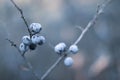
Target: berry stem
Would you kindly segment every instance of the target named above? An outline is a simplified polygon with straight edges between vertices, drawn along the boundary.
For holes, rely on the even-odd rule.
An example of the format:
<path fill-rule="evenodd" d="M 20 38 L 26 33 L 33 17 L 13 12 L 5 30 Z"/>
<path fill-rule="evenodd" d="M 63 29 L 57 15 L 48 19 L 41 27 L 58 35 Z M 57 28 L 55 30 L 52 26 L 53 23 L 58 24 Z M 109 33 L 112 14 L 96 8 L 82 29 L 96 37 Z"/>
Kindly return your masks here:
<path fill-rule="evenodd" d="M 24 16 L 22 9 L 20 8 L 19 7 L 14 1 L 15 0 L 11 0 L 11 1 L 16 8 L 20 13 L 21 14 L 21 18 L 22 18 L 26 26 L 29 33 L 30 37 L 32 37 L 32 34 L 29 28 L 29 26 Z"/>

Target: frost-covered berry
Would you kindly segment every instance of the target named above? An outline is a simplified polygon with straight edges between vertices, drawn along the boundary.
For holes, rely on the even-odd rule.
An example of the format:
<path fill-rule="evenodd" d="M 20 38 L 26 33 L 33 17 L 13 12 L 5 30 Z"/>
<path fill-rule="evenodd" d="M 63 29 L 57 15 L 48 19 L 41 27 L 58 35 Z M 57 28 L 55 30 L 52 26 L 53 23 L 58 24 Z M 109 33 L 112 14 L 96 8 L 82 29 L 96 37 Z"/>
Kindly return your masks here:
<path fill-rule="evenodd" d="M 38 44 L 41 45 L 45 43 L 45 37 L 44 36 L 40 36 L 40 40 Z"/>
<path fill-rule="evenodd" d="M 68 67 L 72 66 L 74 61 L 73 60 L 71 57 L 66 57 L 64 61 L 64 65 Z"/>
<path fill-rule="evenodd" d="M 60 54 L 66 51 L 66 44 L 62 42 L 58 44 L 54 47 L 54 51 L 59 54 Z"/>
<path fill-rule="evenodd" d="M 36 44 L 31 43 L 29 46 L 30 51 L 31 50 L 35 50 L 37 46 Z"/>
<path fill-rule="evenodd" d="M 22 41 L 25 45 L 29 45 L 31 43 L 30 36 L 24 36 L 22 37 Z"/>
<path fill-rule="evenodd" d="M 24 53 L 28 50 L 28 46 L 27 46 L 23 43 L 21 43 L 19 47 L 19 50 L 23 53 Z"/>
<path fill-rule="evenodd" d="M 34 44 L 38 44 L 40 40 L 40 36 L 38 35 L 33 35 L 31 38 L 32 43 Z"/>
<path fill-rule="evenodd" d="M 42 45 L 44 42 L 45 44 L 45 38 L 42 36 L 37 35 L 33 35 L 31 39 L 32 43 Z"/>
<path fill-rule="evenodd" d="M 69 48 L 69 52 L 72 52 L 70 53 L 76 54 L 78 51 L 79 50 L 77 45 L 71 45 Z"/>
<path fill-rule="evenodd" d="M 41 24 L 37 23 L 32 23 L 29 27 L 29 28 L 32 33 L 32 34 L 36 34 L 40 32 L 42 29 Z"/>

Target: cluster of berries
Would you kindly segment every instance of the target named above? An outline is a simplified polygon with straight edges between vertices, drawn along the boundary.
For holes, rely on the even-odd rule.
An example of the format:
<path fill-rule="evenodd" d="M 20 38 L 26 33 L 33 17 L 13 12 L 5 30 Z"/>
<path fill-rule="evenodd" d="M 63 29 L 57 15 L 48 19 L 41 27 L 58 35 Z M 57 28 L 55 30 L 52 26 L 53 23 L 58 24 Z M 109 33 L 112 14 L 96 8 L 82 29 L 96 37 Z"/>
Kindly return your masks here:
<path fill-rule="evenodd" d="M 74 44 L 70 46 L 68 50 L 67 49 L 67 47 L 65 43 L 61 42 L 62 43 L 58 43 L 54 48 L 54 50 L 57 54 L 61 55 L 66 53 L 66 50 L 68 53 L 75 54 L 79 51 L 77 50 L 79 50 L 77 45 L 74 45 Z M 72 66 L 72 65 L 74 62 L 72 58 L 70 57 L 66 57 L 64 60 L 64 65 L 69 67 Z"/>
<path fill-rule="evenodd" d="M 24 53 L 30 49 L 31 50 L 35 50 L 37 46 L 37 45 L 41 45 L 45 43 L 45 37 L 44 36 L 40 36 L 39 34 L 42 29 L 42 28 L 41 24 L 37 23 L 32 23 L 29 27 L 30 33 L 31 31 L 32 36 L 30 36 L 26 35 L 22 37 L 22 42 L 19 47 L 19 51 L 20 49 L 21 53 Z"/>
<path fill-rule="evenodd" d="M 26 35 L 22 37 L 22 42 L 19 47 L 19 51 L 20 49 L 21 53 L 24 53 L 30 49 L 31 50 L 35 50 L 37 46 L 37 45 L 41 45 L 45 43 L 45 37 L 44 36 L 40 36 L 39 34 L 42 29 L 41 24 L 37 23 L 32 23 L 29 27 L 30 33 L 31 31 L 32 36 L 30 36 Z M 66 52 L 70 53 L 75 54 L 78 52 L 78 46 L 73 44 L 73 45 L 70 46 L 68 50 L 67 51 L 67 47 L 65 43 L 62 42 L 58 44 L 54 47 L 54 51 L 59 55 L 62 55 L 66 53 Z M 72 65 L 74 62 L 72 58 L 70 57 L 66 57 L 64 60 L 65 67 L 66 66 L 72 66 Z"/>

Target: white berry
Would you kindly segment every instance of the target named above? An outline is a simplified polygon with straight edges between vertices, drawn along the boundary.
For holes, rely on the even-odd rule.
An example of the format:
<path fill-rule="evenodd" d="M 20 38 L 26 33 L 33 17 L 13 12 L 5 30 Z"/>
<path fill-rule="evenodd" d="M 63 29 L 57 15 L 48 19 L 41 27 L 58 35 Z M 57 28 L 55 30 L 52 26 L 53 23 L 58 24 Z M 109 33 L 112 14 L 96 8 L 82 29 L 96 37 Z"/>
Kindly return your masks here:
<path fill-rule="evenodd" d="M 42 36 L 37 35 L 33 35 L 31 39 L 32 43 L 37 44 L 41 44 L 45 43 L 45 38 Z"/>
<path fill-rule="evenodd" d="M 32 43 L 37 44 L 38 44 L 40 40 L 40 36 L 38 35 L 33 35 L 31 38 Z"/>
<path fill-rule="evenodd" d="M 66 48 L 66 44 L 62 42 L 58 44 L 54 47 L 54 51 L 59 54 L 63 53 L 64 51 L 65 53 Z"/>
<path fill-rule="evenodd" d="M 77 45 L 71 45 L 69 48 L 69 52 L 72 52 L 70 53 L 76 54 L 78 51 L 79 50 Z"/>
<path fill-rule="evenodd" d="M 66 57 L 64 61 L 64 65 L 68 67 L 72 66 L 74 62 L 72 58 L 70 57 Z"/>
<path fill-rule="evenodd" d="M 39 36 L 40 38 L 40 40 L 38 44 L 41 45 L 45 43 L 45 37 L 43 36 Z"/>
<path fill-rule="evenodd" d="M 29 28 L 33 35 L 34 34 L 39 33 L 42 29 L 41 24 L 37 23 L 32 23 L 29 27 Z"/>
<path fill-rule="evenodd" d="M 25 45 L 29 45 L 31 43 L 30 36 L 24 36 L 22 37 L 22 41 Z"/>
<path fill-rule="evenodd" d="M 19 47 L 19 50 L 23 53 L 24 53 L 28 50 L 28 46 L 27 46 L 23 43 L 21 43 Z"/>

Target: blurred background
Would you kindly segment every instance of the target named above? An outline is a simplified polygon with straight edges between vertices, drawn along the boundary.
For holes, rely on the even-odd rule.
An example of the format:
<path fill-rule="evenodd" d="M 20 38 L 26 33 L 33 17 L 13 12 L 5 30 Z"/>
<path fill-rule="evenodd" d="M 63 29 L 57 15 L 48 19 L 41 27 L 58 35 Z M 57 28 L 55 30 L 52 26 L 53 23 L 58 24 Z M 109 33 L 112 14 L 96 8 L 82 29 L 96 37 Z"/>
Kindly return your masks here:
<path fill-rule="evenodd" d="M 53 46 L 60 42 L 64 42 L 66 43 L 68 47 L 75 42 L 75 41 L 81 33 L 81 30 L 77 27 L 82 26 L 84 29 L 87 24 L 93 17 L 96 12 L 97 6 L 97 5 L 102 3 L 102 2 L 106 0 L 14 0 L 19 7 L 23 10 L 24 14 L 25 17 L 28 22 L 28 24 L 35 22 L 41 23 L 42 27 L 43 27 L 42 31 L 40 35 L 42 35 L 46 37 L 47 43 L 41 46 L 39 46 L 33 51 L 28 51 L 25 56 L 26 56 L 27 60 L 32 64 L 34 71 L 38 74 L 39 78 L 45 73 L 45 72 L 59 57 L 54 51 L 52 47 L 48 44 L 54 45 Z M 120 54 L 120 26 L 119 28 L 120 22 L 120 0 L 112 0 L 112 1 L 105 9 L 104 14 L 101 15 L 98 20 L 95 26 L 91 27 L 90 29 L 85 35 L 81 41 L 78 45 L 79 46 L 79 50 L 78 54 L 70 56 L 74 59 L 74 63 L 72 67 L 67 67 L 61 62 L 50 74 L 45 80 L 120 80 L 120 58 L 119 60 Z M 26 68 L 27 66 L 24 61 L 21 57 L 17 50 L 13 47 L 11 47 L 10 43 L 4 39 L 8 38 L 12 40 L 17 44 L 20 45 L 22 36 L 27 35 L 28 35 L 28 32 L 19 12 L 18 11 L 10 1 L 11 0 L 0 0 L 0 80 L 36 80 L 36 79 L 29 70 L 29 69 Z"/>

